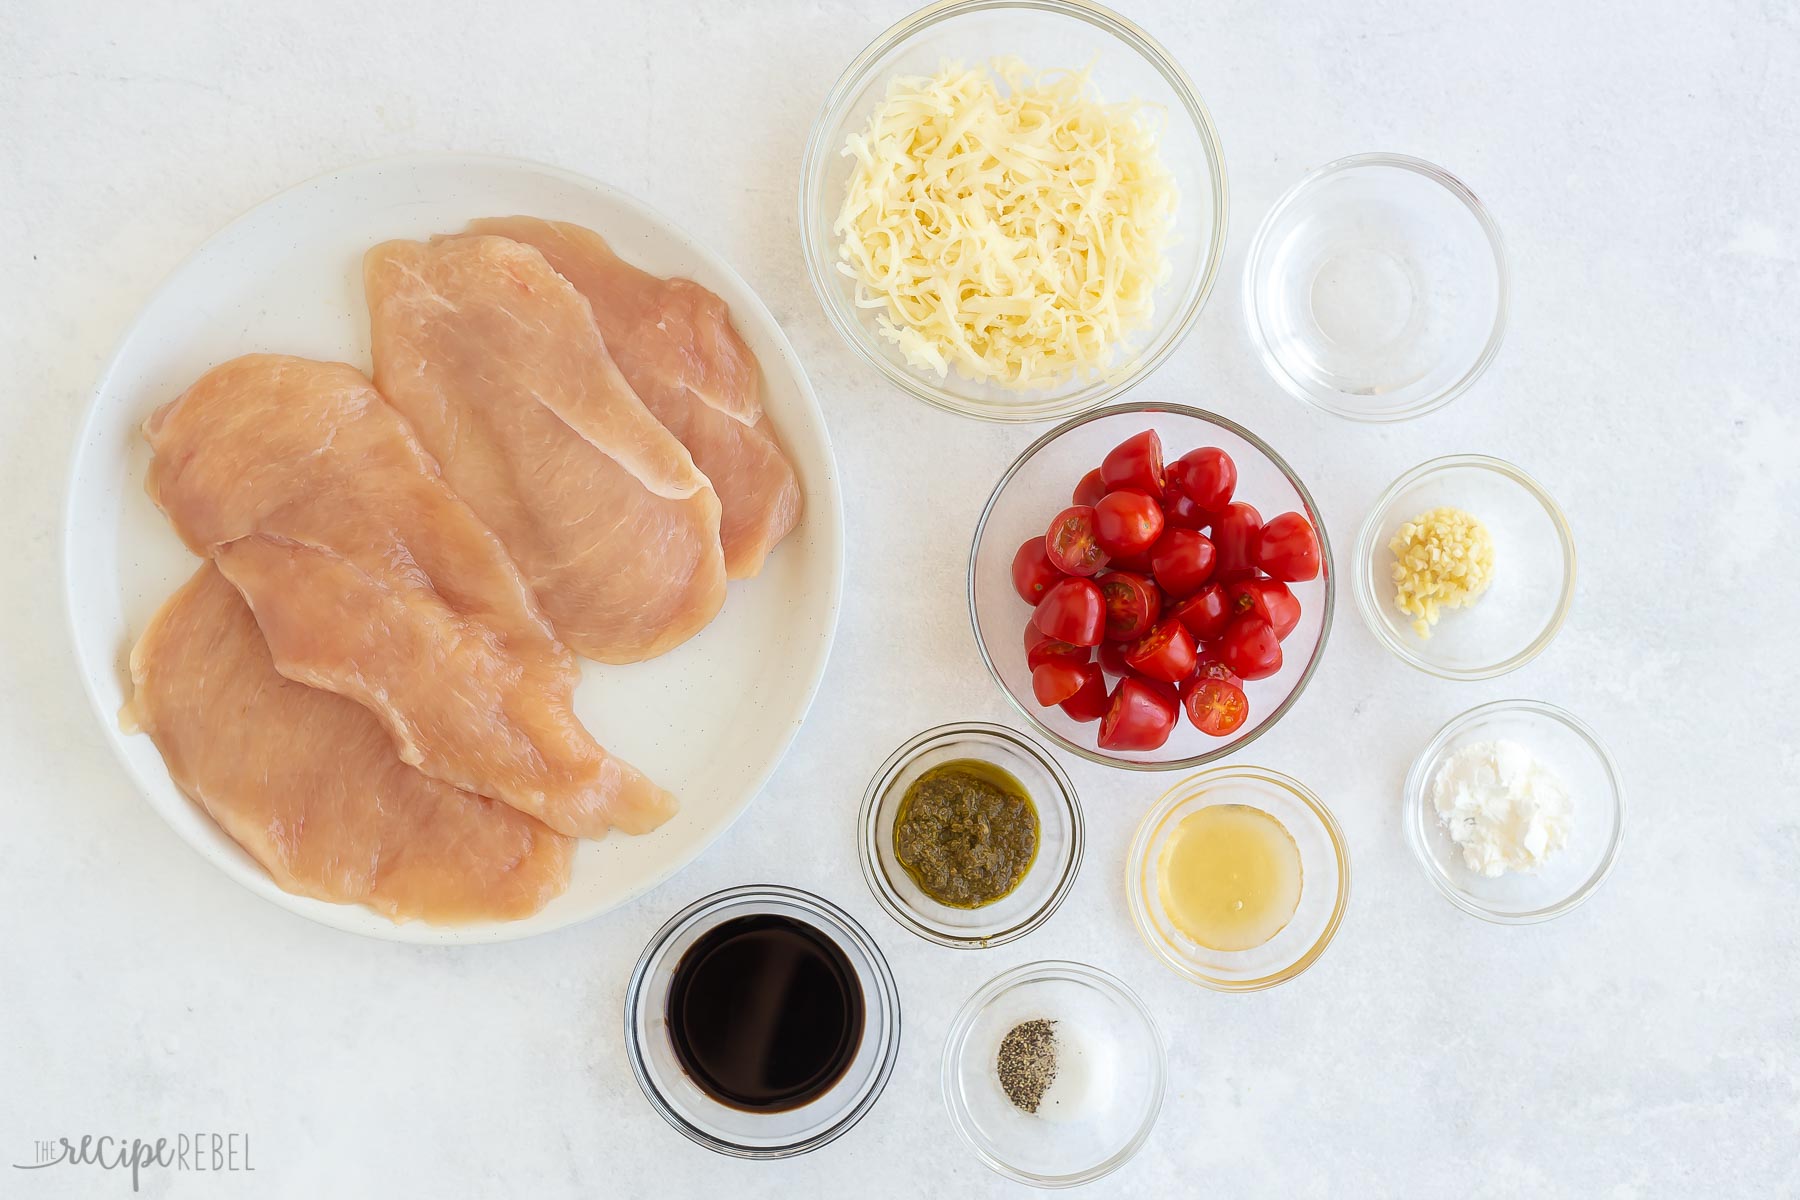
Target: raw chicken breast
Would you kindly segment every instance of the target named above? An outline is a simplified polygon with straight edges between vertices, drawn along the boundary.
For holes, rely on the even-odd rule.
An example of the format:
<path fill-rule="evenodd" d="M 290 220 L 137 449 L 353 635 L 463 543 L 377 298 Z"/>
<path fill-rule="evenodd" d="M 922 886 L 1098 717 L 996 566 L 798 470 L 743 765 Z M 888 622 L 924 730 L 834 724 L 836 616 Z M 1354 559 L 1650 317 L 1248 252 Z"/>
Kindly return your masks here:
<path fill-rule="evenodd" d="M 359 704 L 279 675 L 249 607 L 213 565 L 207 563 L 162 607 L 130 655 L 135 693 L 122 719 L 152 736 L 178 786 L 288 892 L 332 902 L 361 903 L 397 921 L 416 919 L 438 924 L 521 918 L 537 911 L 568 885 L 573 842 L 507 806 L 429 778 L 401 761 L 381 724 Z"/>
<path fill-rule="evenodd" d="M 600 337 L 587 302 L 533 248 L 499 237 L 466 237 L 433 245 L 399 240 L 374 247 L 365 257 L 365 285 L 372 321 L 375 380 L 384 395 L 407 417 L 455 490 L 500 536 L 564 641 L 579 653 L 609 663 L 635 662 L 665 652 L 698 632 L 721 609 L 727 584 L 719 534 L 720 501 L 681 443 L 656 421 L 621 375 Z"/>
<path fill-rule="evenodd" d="M 495 535 L 452 493 L 404 421 L 352 366 L 254 354 L 214 368 L 145 424 L 153 451 L 148 490 L 192 550 L 213 560 L 249 603 L 282 675 L 361 703 L 387 729 L 402 761 L 445 783 L 503 801 L 565 834 L 599 837 L 613 824 L 633 834 L 653 828 L 674 811 L 672 798 L 597 745 L 572 711 L 577 669 Z"/>
<path fill-rule="evenodd" d="M 576 225 L 527 216 L 474 221 L 469 232 L 504 236 L 532 246 L 588 300 L 604 342 L 628 383 L 658 420 L 684 444 L 717 493 L 721 507 L 720 537 L 729 578 L 755 576 L 772 547 L 794 527 L 802 510 L 799 484 L 761 407 L 759 363 L 731 325 L 729 308 L 718 296 L 689 279 L 656 277 L 617 257 L 600 235 Z"/>

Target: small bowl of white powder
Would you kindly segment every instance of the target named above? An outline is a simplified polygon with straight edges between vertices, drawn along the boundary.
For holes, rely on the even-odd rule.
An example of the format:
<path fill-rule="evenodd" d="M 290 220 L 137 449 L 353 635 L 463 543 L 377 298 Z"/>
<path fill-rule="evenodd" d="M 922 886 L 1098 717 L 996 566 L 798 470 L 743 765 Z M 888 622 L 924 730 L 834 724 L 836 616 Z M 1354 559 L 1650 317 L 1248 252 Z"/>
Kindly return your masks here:
<path fill-rule="evenodd" d="M 1474 915 L 1497 923 L 1522 924 L 1544 921 L 1570 911 L 1594 892 L 1612 869 L 1621 844 L 1625 804 L 1616 764 L 1593 730 L 1565 710 L 1538 701 L 1508 700 L 1482 705 L 1459 716 L 1442 728 L 1413 764 L 1405 784 L 1403 826 L 1408 841 L 1432 882 L 1457 906 Z"/>

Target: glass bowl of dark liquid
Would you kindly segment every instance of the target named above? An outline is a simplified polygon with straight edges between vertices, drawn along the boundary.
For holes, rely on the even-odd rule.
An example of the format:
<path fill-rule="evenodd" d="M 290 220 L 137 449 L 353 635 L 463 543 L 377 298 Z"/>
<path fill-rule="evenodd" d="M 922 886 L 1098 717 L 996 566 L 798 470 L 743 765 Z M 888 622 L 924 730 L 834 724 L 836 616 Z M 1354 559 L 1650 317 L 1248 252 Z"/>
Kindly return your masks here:
<path fill-rule="evenodd" d="M 900 1039 L 899 997 L 889 968 L 873 940 L 847 913 L 815 895 L 777 885 L 730 888 L 697 901 L 671 919 L 648 944 L 628 984 L 625 1015 L 626 1044 L 633 1072 L 651 1105 L 682 1134 L 713 1151 L 748 1158 L 785 1158 L 816 1149 L 846 1132 L 873 1106 L 891 1075 Z"/>

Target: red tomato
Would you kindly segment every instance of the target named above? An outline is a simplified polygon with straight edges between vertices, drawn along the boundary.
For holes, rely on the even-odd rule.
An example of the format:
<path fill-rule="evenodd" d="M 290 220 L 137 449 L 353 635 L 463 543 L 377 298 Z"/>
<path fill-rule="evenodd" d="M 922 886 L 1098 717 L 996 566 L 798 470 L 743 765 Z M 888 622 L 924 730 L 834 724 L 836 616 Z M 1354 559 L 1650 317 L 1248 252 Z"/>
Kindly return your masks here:
<path fill-rule="evenodd" d="M 1237 470 L 1233 461 L 1224 450 L 1213 447 L 1203 447 L 1190 452 L 1169 465 L 1167 475 L 1169 487 L 1190 499 L 1197 508 L 1211 514 L 1221 514 L 1231 502 L 1237 481 Z"/>
<path fill-rule="evenodd" d="M 1049 588 L 1063 576 L 1047 557 L 1045 538 L 1039 537 L 1023 542 L 1016 552 L 1012 564 L 1012 581 L 1016 591 L 1026 602 L 1035 606 Z"/>
<path fill-rule="evenodd" d="M 1105 605 L 1099 588 L 1092 580 L 1067 577 L 1051 587 L 1034 612 L 1033 619 L 1039 629 L 1052 638 L 1081 647 L 1090 647 L 1101 642 L 1104 627 Z"/>
<path fill-rule="evenodd" d="M 1094 506 L 1106 494 L 1107 490 L 1099 468 L 1095 468 L 1083 476 L 1073 492 L 1072 501 L 1075 506 Z"/>
<path fill-rule="evenodd" d="M 1223 634 L 1232 616 L 1229 599 L 1225 590 L 1220 584 L 1212 583 L 1203 587 L 1197 592 L 1169 608 L 1168 615 L 1180 621 L 1198 640 L 1215 640 Z"/>
<path fill-rule="evenodd" d="M 1254 558 L 1257 565 L 1274 579 L 1288 581 L 1307 581 L 1318 577 L 1321 563 L 1320 545 L 1315 531 L 1305 517 L 1296 512 L 1287 512 L 1272 518 L 1262 529 Z"/>
<path fill-rule="evenodd" d="M 1162 500 L 1166 526 L 1204 531 L 1213 518 L 1213 514 L 1205 510 L 1184 493 L 1171 488 L 1164 493 Z"/>
<path fill-rule="evenodd" d="M 1049 637 L 1033 623 L 1028 622 L 1025 631 L 1025 646 L 1028 668 L 1033 670 L 1049 661 L 1066 661 L 1079 664 L 1091 661 L 1093 650 Z"/>
<path fill-rule="evenodd" d="M 1033 693 L 1039 704 L 1046 707 L 1059 704 L 1075 695 L 1086 681 L 1087 676 L 1083 666 L 1066 662 L 1047 662 L 1032 671 Z"/>
<path fill-rule="evenodd" d="M 1260 515 L 1254 507 L 1241 501 L 1231 503 L 1212 523 L 1212 539 L 1217 550 L 1216 571 L 1221 575 L 1253 569 L 1255 565 L 1257 545 L 1262 525 Z M 1052 543 L 1051 556 L 1053 562 L 1057 562 L 1055 549 Z"/>
<path fill-rule="evenodd" d="M 1192 690 L 1203 682 L 1210 679 L 1222 680 L 1241 687 L 1244 682 L 1221 661 L 1215 648 L 1201 646 L 1195 672 L 1191 677 L 1178 685 L 1178 691 L 1184 697 Z"/>
<path fill-rule="evenodd" d="M 1098 737 L 1098 747 L 1108 750 L 1154 750 L 1165 743 L 1174 727 L 1178 711 L 1178 703 L 1173 695 L 1152 682 L 1127 676 L 1115 686 L 1106 715 L 1102 717 Z"/>
<path fill-rule="evenodd" d="M 1097 580 L 1106 606 L 1105 637 L 1112 641 L 1127 641 L 1140 637 L 1152 627 L 1161 611 L 1162 599 L 1154 584 L 1146 577 L 1128 572 L 1110 572 Z"/>
<path fill-rule="evenodd" d="M 1201 589 L 1211 578 L 1217 556 L 1213 542 L 1206 535 L 1190 529 L 1178 528 L 1165 531 L 1152 550 L 1153 571 L 1158 583 L 1171 597 L 1184 598 Z"/>
<path fill-rule="evenodd" d="M 1068 576 L 1092 576 L 1107 564 L 1107 556 L 1095 537 L 1093 508 L 1084 506 L 1074 506 L 1059 513 L 1051 523 L 1046 538 L 1046 554 L 1051 565 Z"/>
<path fill-rule="evenodd" d="M 1122 676 L 1128 674 L 1130 669 L 1124 658 L 1124 654 L 1127 643 L 1111 641 L 1105 641 L 1100 646 L 1098 652 L 1099 663 L 1103 671 L 1114 676 Z"/>
<path fill-rule="evenodd" d="M 1227 736 L 1244 725 L 1249 713 L 1247 698 L 1241 688 L 1229 681 L 1208 678 L 1200 681 L 1186 695 L 1183 702 L 1191 723 L 1202 732 L 1211 736 Z"/>
<path fill-rule="evenodd" d="M 1156 500 L 1145 493 L 1128 490 L 1107 493 L 1094 508 L 1094 529 L 1101 548 L 1111 557 L 1121 557 L 1140 554 L 1151 549 L 1163 531 L 1164 515 Z"/>
<path fill-rule="evenodd" d="M 1100 665 L 1091 663 L 1082 667 L 1083 681 L 1079 689 L 1060 705 L 1067 716 L 1079 722 L 1097 721 L 1107 712 L 1110 700 L 1104 674 Z"/>
<path fill-rule="evenodd" d="M 1174 684 L 1191 675 L 1197 662 L 1197 648 L 1194 638 L 1180 622 L 1173 618 L 1165 618 L 1157 623 L 1150 631 L 1126 648 L 1125 660 L 1131 668 L 1150 678 Z"/>
<path fill-rule="evenodd" d="M 1251 578 L 1234 582 L 1227 586 L 1227 595 L 1233 615 L 1251 614 L 1269 623 L 1278 640 L 1283 640 L 1296 627 L 1302 612 L 1301 605 L 1284 583 L 1276 579 Z"/>
<path fill-rule="evenodd" d="M 1147 550 L 1136 554 L 1110 559 L 1108 564 L 1111 569 L 1130 572 L 1147 576 L 1152 574 L 1152 560 L 1150 552 Z"/>
<path fill-rule="evenodd" d="M 1159 499 L 1165 490 L 1165 475 L 1160 436 L 1153 430 L 1147 430 L 1126 440 L 1107 454 L 1100 468 L 1102 480 L 1110 492 L 1126 488 L 1142 491 Z"/>
<path fill-rule="evenodd" d="M 1282 666 L 1282 655 L 1278 639 L 1268 622 L 1252 614 L 1236 617 L 1228 628 L 1220 648 L 1221 661 L 1233 672 L 1245 680 L 1256 680 L 1274 675 Z"/>

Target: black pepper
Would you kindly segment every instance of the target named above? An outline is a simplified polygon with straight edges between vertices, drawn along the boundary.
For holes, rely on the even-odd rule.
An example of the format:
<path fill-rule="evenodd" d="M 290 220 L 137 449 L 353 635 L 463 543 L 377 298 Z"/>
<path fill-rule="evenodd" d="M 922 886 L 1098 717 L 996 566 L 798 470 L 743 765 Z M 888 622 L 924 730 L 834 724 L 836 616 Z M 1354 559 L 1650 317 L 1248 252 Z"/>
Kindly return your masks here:
<path fill-rule="evenodd" d="M 1007 1033 L 999 1048 L 996 1065 L 999 1080 L 1010 1101 L 1023 1112 L 1035 1114 L 1047 1089 L 1057 1076 L 1057 1043 L 1055 1033 L 1055 1021 L 1038 1018 L 1020 1023 Z"/>

